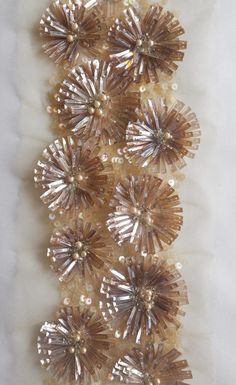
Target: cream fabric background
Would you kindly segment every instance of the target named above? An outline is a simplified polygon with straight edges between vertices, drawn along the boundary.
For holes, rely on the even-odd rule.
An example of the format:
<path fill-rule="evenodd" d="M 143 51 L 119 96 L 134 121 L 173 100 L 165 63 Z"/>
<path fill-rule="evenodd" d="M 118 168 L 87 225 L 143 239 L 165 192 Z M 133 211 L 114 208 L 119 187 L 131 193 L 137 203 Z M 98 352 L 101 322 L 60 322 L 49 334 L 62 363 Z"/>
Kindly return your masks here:
<path fill-rule="evenodd" d="M 185 211 L 185 221 L 182 233 L 175 245 L 176 252 L 184 261 L 183 273 L 189 287 L 190 303 L 184 323 L 183 348 L 193 370 L 194 378 L 193 385 L 232 385 L 235 381 L 236 334 L 235 273 L 235 243 L 236 213 L 235 148 L 236 144 L 235 125 L 235 63 L 236 5 L 233 0 L 169 0 L 169 6 L 179 11 L 180 17 L 188 32 L 189 49 L 178 73 L 177 81 L 179 88 L 177 95 L 195 110 L 201 123 L 203 134 L 201 147 L 196 158 L 184 171 L 186 178 L 179 188 Z M 1 124 L 0 159 L 1 175 L 0 206 L 1 210 L 0 231 L 1 242 L 0 295 L 1 307 L 0 356 L 0 385 L 41 385 L 45 374 L 39 369 L 34 348 L 35 333 L 41 322 L 52 317 L 59 301 L 55 277 L 42 263 L 48 238 L 47 211 L 43 208 L 33 187 L 32 178 L 34 165 L 42 150 L 53 137 L 48 128 L 49 121 L 45 109 L 49 78 L 54 72 L 54 66 L 40 54 L 40 47 L 34 32 L 41 14 L 47 4 L 48 0 L 0 0 L 0 47 L 1 51 L 0 74 Z"/>

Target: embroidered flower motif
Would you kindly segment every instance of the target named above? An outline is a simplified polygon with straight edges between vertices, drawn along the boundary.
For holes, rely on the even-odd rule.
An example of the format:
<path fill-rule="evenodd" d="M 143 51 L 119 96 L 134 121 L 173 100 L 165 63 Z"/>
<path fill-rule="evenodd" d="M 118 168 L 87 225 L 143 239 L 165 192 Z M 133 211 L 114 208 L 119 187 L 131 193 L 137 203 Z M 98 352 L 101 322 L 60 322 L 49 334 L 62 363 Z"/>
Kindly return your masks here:
<path fill-rule="evenodd" d="M 41 187 L 44 191 L 41 197 L 42 201 L 53 211 L 59 209 L 86 209 L 95 205 L 100 205 L 104 204 L 107 194 L 113 186 L 112 170 L 108 163 L 102 163 L 101 159 L 95 155 L 99 152 L 100 148 L 91 144 L 90 142 L 81 142 L 77 139 L 70 136 L 56 140 L 43 151 L 43 160 L 38 162 L 34 179 L 37 186 Z"/>
<path fill-rule="evenodd" d="M 93 313 L 86 311 L 81 312 L 79 308 L 66 307 L 60 310 L 58 318 L 55 322 L 46 322 L 42 325 L 37 345 L 41 363 L 43 367 L 50 371 L 54 377 L 58 380 L 87 384 L 91 382 L 90 380 L 105 363 L 107 359 L 107 351 L 110 347 L 109 336 L 104 321 Z"/>
<path fill-rule="evenodd" d="M 96 55 L 98 53 L 97 44 L 100 39 L 101 39 L 102 27 L 101 21 L 94 7 L 96 3 L 95 1 L 89 2 L 84 6 L 81 1 L 69 1 L 69 3 L 59 0 L 53 2 L 43 15 L 40 24 L 40 33 L 44 41 L 43 49 L 48 56 L 57 64 L 73 64 L 77 61 L 80 54 Z"/>
<path fill-rule="evenodd" d="M 177 237 L 183 223 L 182 212 L 182 208 L 178 207 L 179 203 L 179 198 L 174 189 L 170 185 L 155 177 L 145 175 L 137 177 L 132 176 L 128 177 L 122 182 L 117 185 L 115 191 L 113 199 L 111 201 L 110 206 L 114 208 L 114 212 L 110 213 L 107 223 L 108 229 L 118 243 L 129 242 L 135 246 L 136 251 L 142 252 L 150 254 L 154 254 L 163 249 L 166 245 L 170 245 Z"/>
<path fill-rule="evenodd" d="M 153 344 L 146 344 L 144 349 L 140 349 L 134 348 L 122 356 L 115 365 L 112 371 L 112 376 L 116 382 L 143 385 L 172 385 L 176 384 L 181 385 L 187 385 L 184 380 L 192 379 L 192 375 L 187 361 L 181 358 L 181 353 L 176 349 L 167 350 L 164 344 L 159 344 L 156 349 Z"/>
<path fill-rule="evenodd" d="M 83 277 L 87 277 L 87 273 L 92 276 L 96 275 L 97 271 L 104 267 L 104 265 L 108 260 L 111 255 L 111 246 L 109 240 L 104 238 L 102 234 L 102 229 L 98 227 L 94 229 L 91 223 L 85 222 L 78 220 L 75 228 L 67 226 L 61 230 L 57 230 L 51 237 L 51 246 L 48 250 L 48 255 L 51 259 L 51 267 L 58 275 L 61 282 L 72 278 L 77 274 Z"/>
<path fill-rule="evenodd" d="M 140 104 L 140 97 L 138 92 L 126 92 L 127 88 L 130 83 L 130 80 L 115 72 L 112 65 L 103 61 L 96 60 L 88 62 L 86 65 L 74 68 L 60 86 L 58 95 L 55 96 L 55 104 L 53 110 L 56 110 L 59 121 L 65 128 L 85 139 L 92 137 L 102 141 L 104 144 L 125 141 L 125 134 L 128 123 L 130 119 L 135 119 L 134 111 Z"/>
<path fill-rule="evenodd" d="M 126 135 L 127 147 L 130 158 L 136 165 L 144 167 L 149 166 L 154 167 L 156 172 L 166 172 L 169 167 L 173 171 L 186 165 L 185 157 L 194 158 L 194 153 L 198 148 L 200 141 L 199 137 L 200 135 L 199 124 L 195 115 L 190 108 L 185 106 L 182 102 L 178 101 L 169 107 L 160 99 L 156 101 L 149 99 L 141 110 L 137 114 L 137 118 L 136 122 L 131 122 L 128 127 Z"/>
<path fill-rule="evenodd" d="M 181 278 L 181 275 L 174 265 L 169 265 L 165 262 L 160 260 L 155 264 L 149 262 L 149 264 L 139 263 L 134 259 L 129 258 L 126 264 L 119 269 L 111 269 L 110 276 L 104 277 L 101 288 L 101 292 L 104 297 L 100 304 L 104 318 L 106 321 L 112 318 L 122 334 L 123 339 L 134 336 L 136 343 L 140 343 L 144 335 L 149 336 L 156 333 L 161 337 L 165 337 L 168 326 L 173 323 L 177 328 L 181 325 L 177 318 L 178 315 L 184 315 L 180 308 L 180 306 L 188 303 L 187 296 L 187 291 L 185 283 Z"/>
<path fill-rule="evenodd" d="M 125 10 L 123 19 L 116 19 L 115 23 L 110 29 L 108 37 L 110 44 L 110 57 L 116 64 L 117 69 L 125 70 L 128 75 L 132 77 L 135 82 L 139 82 L 143 80 L 146 82 L 159 82 L 159 76 L 161 72 L 167 75 L 172 75 L 178 67 L 176 62 L 183 60 L 184 54 L 182 50 L 186 49 L 186 42 L 178 38 L 184 33 L 184 29 L 180 26 L 179 22 L 172 13 L 164 11 L 162 7 L 158 5 L 151 5 L 142 19 L 134 8 L 129 8 Z"/>

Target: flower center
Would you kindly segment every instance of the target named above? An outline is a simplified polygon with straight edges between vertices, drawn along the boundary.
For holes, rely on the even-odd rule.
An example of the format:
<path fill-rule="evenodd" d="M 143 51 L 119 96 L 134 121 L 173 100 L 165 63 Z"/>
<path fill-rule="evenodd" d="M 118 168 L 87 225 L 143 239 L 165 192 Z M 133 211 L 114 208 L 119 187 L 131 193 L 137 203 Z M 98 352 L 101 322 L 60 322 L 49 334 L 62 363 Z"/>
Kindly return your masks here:
<path fill-rule="evenodd" d="M 168 131 L 161 130 L 163 129 L 160 129 L 156 132 L 155 137 L 158 141 L 164 142 L 165 140 L 165 142 L 173 137 L 172 136 Z"/>
<path fill-rule="evenodd" d="M 138 52 L 144 54 L 144 55 L 148 55 L 152 52 L 154 44 L 155 44 L 153 40 L 152 40 L 147 36 L 145 36 L 137 40 L 136 44 L 136 48 Z"/>
<path fill-rule="evenodd" d="M 79 241 L 78 241 L 75 243 L 73 255 L 73 259 L 80 262 L 83 262 L 85 258 L 86 258 L 88 253 L 87 251 L 87 247 L 83 242 Z"/>
<path fill-rule="evenodd" d="M 87 350 L 86 346 L 86 341 L 83 337 L 81 331 L 76 331 L 71 334 L 69 338 L 69 344 L 68 349 L 69 353 L 74 354 L 80 353 L 85 354 L 86 354 Z"/>
<path fill-rule="evenodd" d="M 150 311 L 154 306 L 155 304 L 156 292 L 154 288 L 148 287 L 141 287 L 134 290 L 132 296 L 133 294 L 133 301 L 135 301 L 136 306 L 146 310 L 146 311 Z"/>
<path fill-rule="evenodd" d="M 147 208 L 143 207 L 135 207 L 134 210 L 134 214 L 136 218 L 137 218 L 142 222 L 151 225 L 153 224 L 153 220 L 151 212 Z"/>
<path fill-rule="evenodd" d="M 172 139 L 172 135 L 167 131 L 165 131 L 161 129 L 159 129 L 159 130 L 155 132 L 153 139 L 156 145 L 163 149 L 167 149 L 165 148 L 170 147 L 168 142 Z"/>
<path fill-rule="evenodd" d="M 74 22 L 71 26 L 71 30 L 67 32 L 67 39 L 68 43 L 70 43 L 74 42 L 74 41 L 79 39 L 80 37 L 84 37 L 84 33 L 80 27 L 78 23 Z"/>
<path fill-rule="evenodd" d="M 137 294 L 137 301 L 143 305 L 146 309 L 147 310 L 151 310 L 154 305 L 154 301 L 155 293 L 153 289 L 144 287 L 140 289 Z"/>
<path fill-rule="evenodd" d="M 102 94 L 95 99 L 93 101 L 89 106 L 88 109 L 88 113 L 91 115 L 103 116 L 104 115 L 104 111 L 107 105 L 108 99 L 109 99 L 107 95 L 106 94 Z"/>
<path fill-rule="evenodd" d="M 75 188 L 80 187 L 82 183 L 84 183 L 85 182 L 87 178 L 86 174 L 82 171 L 80 170 L 76 170 L 78 171 L 72 171 L 70 175 L 69 173 L 68 179 L 68 183 L 74 187 Z"/>

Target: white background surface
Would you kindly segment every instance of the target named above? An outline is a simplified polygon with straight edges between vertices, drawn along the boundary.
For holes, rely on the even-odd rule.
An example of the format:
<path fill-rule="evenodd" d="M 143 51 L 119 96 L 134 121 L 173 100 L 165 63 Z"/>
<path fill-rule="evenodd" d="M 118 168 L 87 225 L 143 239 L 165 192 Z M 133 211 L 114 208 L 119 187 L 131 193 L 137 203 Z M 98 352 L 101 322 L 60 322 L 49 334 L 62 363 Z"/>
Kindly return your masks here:
<path fill-rule="evenodd" d="M 188 31 L 189 50 L 178 74 L 179 96 L 192 106 L 198 114 L 203 132 L 202 145 L 197 157 L 185 171 L 186 179 L 181 190 L 185 211 L 185 225 L 176 249 L 184 258 L 188 255 L 184 270 L 189 287 L 191 303 L 185 323 L 185 334 L 183 343 L 195 375 L 194 385 L 211 385 L 213 376 L 216 385 L 231 385 L 235 383 L 236 371 L 236 305 L 235 301 L 236 283 L 235 241 L 236 235 L 236 180 L 235 176 L 236 154 L 236 116 L 235 112 L 236 86 L 235 64 L 236 56 L 236 3 L 229 0 L 169 0 L 170 7 L 177 7 Z M 0 339 L 0 385 L 37 385 L 42 383 L 41 374 L 36 365 L 32 353 L 33 331 L 41 321 L 51 317 L 53 307 L 58 302 L 54 277 L 44 269 L 38 257 L 43 253 L 44 241 L 48 236 L 44 223 L 45 212 L 32 188 L 32 172 L 35 161 L 51 135 L 48 128 L 48 121 L 44 108 L 47 87 L 46 82 L 53 67 L 38 54 L 39 47 L 32 35 L 32 29 L 48 1 L 30 0 L 0 0 L 0 121 L 1 125 L 0 158 L 1 183 L 0 198 L 0 230 L 1 244 L 0 287 L 1 324 Z"/>

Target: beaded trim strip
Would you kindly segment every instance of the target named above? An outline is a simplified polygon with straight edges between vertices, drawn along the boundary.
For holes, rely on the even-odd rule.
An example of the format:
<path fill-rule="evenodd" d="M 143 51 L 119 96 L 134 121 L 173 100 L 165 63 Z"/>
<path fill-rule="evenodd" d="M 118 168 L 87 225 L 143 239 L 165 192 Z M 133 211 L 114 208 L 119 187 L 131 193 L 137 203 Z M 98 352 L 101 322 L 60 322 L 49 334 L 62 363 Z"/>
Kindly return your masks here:
<path fill-rule="evenodd" d="M 150 5 L 144 2 L 112 0 L 54 0 L 47 8 L 39 24 L 44 51 L 57 65 L 57 81 L 50 95 L 50 104 L 47 108 L 58 136 L 44 151 L 36 166 L 34 180 L 41 193 L 41 200 L 49 208 L 52 232 L 47 254 L 49 265 L 60 282 L 62 304 L 54 318 L 42 324 L 37 341 L 37 348 L 41 364 L 48 371 L 47 384 L 129 383 L 147 385 L 183 385 L 193 377 L 186 360 L 182 358 L 180 328 L 185 306 L 188 302 L 187 289 L 181 274 L 181 263 L 173 256 L 172 245 L 178 236 L 183 222 L 181 202 L 176 188 L 181 178 L 180 169 L 185 166 L 187 158 L 193 158 L 200 142 L 199 121 L 189 107 L 174 97 L 178 86 L 172 81 L 179 64 L 183 59 L 187 43 L 182 37 L 185 31 L 176 17 L 159 3 Z"/>

